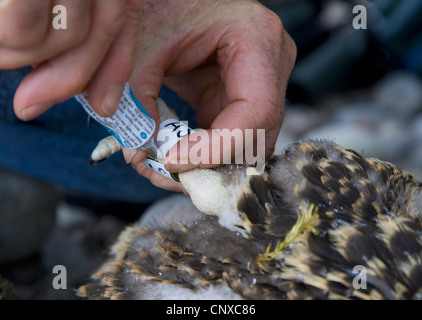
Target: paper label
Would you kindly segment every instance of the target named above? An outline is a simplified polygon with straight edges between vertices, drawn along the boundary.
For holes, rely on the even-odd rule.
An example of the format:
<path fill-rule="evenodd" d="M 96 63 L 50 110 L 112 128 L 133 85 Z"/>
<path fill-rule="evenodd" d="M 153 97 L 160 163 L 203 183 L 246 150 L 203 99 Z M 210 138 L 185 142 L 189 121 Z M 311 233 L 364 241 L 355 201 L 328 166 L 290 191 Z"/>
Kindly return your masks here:
<path fill-rule="evenodd" d="M 116 113 L 110 117 L 101 117 L 93 110 L 89 101 L 86 91 L 75 97 L 81 104 L 89 115 L 95 120 L 101 124 L 127 149 L 139 148 L 148 143 L 152 136 L 155 129 L 155 122 L 140 103 L 131 90 L 128 83 L 126 83 Z"/>

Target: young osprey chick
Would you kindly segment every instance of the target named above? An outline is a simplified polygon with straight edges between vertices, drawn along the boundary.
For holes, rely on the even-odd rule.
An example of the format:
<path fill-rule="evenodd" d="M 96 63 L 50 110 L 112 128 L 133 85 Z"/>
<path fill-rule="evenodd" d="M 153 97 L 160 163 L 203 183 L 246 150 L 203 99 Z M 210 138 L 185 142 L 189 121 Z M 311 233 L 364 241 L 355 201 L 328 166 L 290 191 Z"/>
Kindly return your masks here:
<path fill-rule="evenodd" d="M 181 182 L 189 193 L 194 204 L 207 215 L 194 222 L 144 228 L 135 225 L 127 228 L 112 249 L 110 258 L 93 277 L 92 282 L 80 288 L 78 293 L 83 297 L 94 299 L 306 299 L 422 299 L 422 205 L 421 184 L 408 173 L 387 162 L 364 157 L 350 149 L 345 149 L 331 142 L 320 140 L 288 145 L 281 154 L 270 159 L 263 175 L 247 175 L 243 166 L 225 166 L 214 169 L 196 169 L 179 175 Z"/>

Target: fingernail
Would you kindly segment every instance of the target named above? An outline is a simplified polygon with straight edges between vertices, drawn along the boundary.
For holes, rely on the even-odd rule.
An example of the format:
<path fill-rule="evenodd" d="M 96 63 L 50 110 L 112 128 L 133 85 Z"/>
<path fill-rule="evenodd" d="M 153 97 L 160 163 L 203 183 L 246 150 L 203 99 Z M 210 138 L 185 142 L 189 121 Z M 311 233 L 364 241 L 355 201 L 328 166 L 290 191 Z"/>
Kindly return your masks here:
<path fill-rule="evenodd" d="M 113 85 L 109 86 L 106 92 L 102 101 L 101 108 L 101 109 L 105 116 L 110 116 L 114 114 L 116 110 L 120 100 L 122 93 L 123 89 L 123 85 L 115 84 L 117 85 Z"/>
<path fill-rule="evenodd" d="M 51 103 L 40 103 L 42 104 L 37 104 L 31 105 L 25 108 L 21 113 L 21 118 L 23 121 L 27 121 L 31 120 L 37 116 L 41 113 L 46 110 L 54 104 Z"/>
<path fill-rule="evenodd" d="M 126 150 L 122 153 L 124 154 L 124 158 L 127 164 L 130 164 L 135 156 L 138 152 L 138 149 L 124 149 Z"/>

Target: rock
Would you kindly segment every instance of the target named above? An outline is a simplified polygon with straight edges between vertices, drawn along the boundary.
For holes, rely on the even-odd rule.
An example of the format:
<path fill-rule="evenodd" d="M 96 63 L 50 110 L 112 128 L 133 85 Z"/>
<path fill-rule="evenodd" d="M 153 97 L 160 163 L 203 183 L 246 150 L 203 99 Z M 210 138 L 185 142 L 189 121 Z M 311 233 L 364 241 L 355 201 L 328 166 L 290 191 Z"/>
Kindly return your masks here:
<path fill-rule="evenodd" d="M 418 111 L 422 110 L 422 81 L 414 74 L 402 71 L 399 71 L 391 74 L 383 78 L 373 89 L 373 99 L 386 111 L 393 112 L 398 115 L 405 117 L 411 116 Z"/>
<path fill-rule="evenodd" d="M 330 122 L 337 123 L 345 123 L 355 125 L 358 127 L 376 127 L 386 116 L 382 111 L 380 106 L 376 102 L 365 100 L 361 100 L 342 104 L 336 107 L 332 107 L 333 109 L 329 116 L 330 118 Z"/>
<path fill-rule="evenodd" d="M 320 110 L 304 105 L 287 105 L 284 118 L 282 130 L 284 131 L 284 134 L 288 134 L 294 136 L 299 136 L 308 131 L 319 126 L 323 125 L 327 120 L 325 113 Z"/>
<path fill-rule="evenodd" d="M 422 114 L 419 114 L 415 116 L 411 122 L 409 127 L 410 131 L 410 135 L 415 138 L 415 139 L 418 143 L 422 143 Z"/>
<path fill-rule="evenodd" d="M 376 139 L 375 143 L 378 151 L 377 154 L 380 159 L 398 164 L 409 157 L 414 142 L 410 135 L 408 127 L 405 122 L 397 121 L 392 118 L 385 118 L 377 124 L 375 137 Z"/>
<path fill-rule="evenodd" d="M 124 227 L 124 223 L 112 216 L 107 215 L 99 216 L 88 209 L 63 202 L 58 207 L 55 227 L 42 248 L 40 266 L 43 271 L 42 279 L 25 286 L 20 285 L 20 292 L 21 298 L 25 298 L 22 294 L 26 291 L 31 293 L 32 287 L 39 287 L 37 294 L 37 299 L 77 299 L 75 291 L 82 283 L 91 276 L 106 259 L 106 253 L 115 242 L 118 236 Z M 56 267 L 61 268 L 65 268 L 65 277 L 62 273 L 66 282 L 66 288 L 57 289 L 53 287 L 53 279 L 59 274 L 53 272 Z"/>
<path fill-rule="evenodd" d="M 53 185 L 34 178 L 0 168 L 0 264 L 9 263 L 19 260 L 39 251 L 48 236 L 54 225 L 56 209 L 60 199 L 60 194 Z"/>
<path fill-rule="evenodd" d="M 95 218 L 93 213 L 89 210 L 85 208 L 73 205 L 71 205 L 66 202 L 62 202 L 57 206 L 56 221 L 56 227 L 63 229 L 71 229 L 76 227 L 83 226 L 94 223 L 96 219 Z"/>
<path fill-rule="evenodd" d="M 82 280 L 83 279 L 88 279 L 95 270 L 96 265 L 92 261 L 90 256 L 81 243 L 61 230 L 56 228 L 50 237 L 48 242 L 44 245 L 42 255 L 42 264 L 44 268 L 50 275 L 50 287 L 45 292 L 46 296 L 49 291 L 58 294 L 66 294 L 69 296 L 75 296 L 73 291 Z M 66 289 L 59 290 L 55 290 L 51 284 L 54 277 L 53 270 L 55 266 L 62 266 L 66 268 Z"/>
<path fill-rule="evenodd" d="M 325 29 L 330 30 L 349 24 L 353 17 L 352 14 L 352 4 L 347 2 L 339 1 L 329 1 L 323 9 L 318 17 L 318 21 L 321 26 Z"/>

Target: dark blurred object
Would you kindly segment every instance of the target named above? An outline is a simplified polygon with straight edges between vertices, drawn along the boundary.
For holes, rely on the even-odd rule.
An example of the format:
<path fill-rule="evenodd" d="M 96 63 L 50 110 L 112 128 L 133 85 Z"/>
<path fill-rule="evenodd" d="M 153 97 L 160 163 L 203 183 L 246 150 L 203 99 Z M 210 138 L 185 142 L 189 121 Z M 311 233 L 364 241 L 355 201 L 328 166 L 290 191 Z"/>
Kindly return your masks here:
<path fill-rule="evenodd" d="M 330 37 L 319 47 L 310 53 L 298 62 L 292 74 L 288 92 L 288 99 L 292 101 L 311 103 L 321 97 L 326 93 L 339 86 L 341 81 L 350 74 L 352 66 L 356 64 L 364 56 L 368 49 L 368 37 L 366 32 L 356 31 L 350 28 L 346 27 Z"/>
<path fill-rule="evenodd" d="M 49 183 L 15 172 L 0 168 L 0 265 L 15 262 L 38 252 L 49 235 L 54 226 L 56 210 L 60 200 L 60 195 L 54 186 Z"/>
<path fill-rule="evenodd" d="M 13 284 L 11 282 L 4 278 L 0 275 L 0 300 L 9 300 L 14 298 L 15 294 L 15 292 Z"/>
<path fill-rule="evenodd" d="M 373 20 L 379 19 L 374 23 L 374 27 L 370 30 L 375 38 L 379 41 L 380 45 L 384 45 L 387 49 L 391 51 L 402 67 L 417 74 L 422 75 L 422 1 L 418 0 L 403 0 L 399 1 L 391 0 L 380 0 L 374 5 L 378 10 L 378 17 L 374 17 Z"/>
<path fill-rule="evenodd" d="M 386 74 L 394 70 L 404 69 L 422 76 L 422 18 L 422 0 L 379 0 L 375 1 L 355 0 L 267 0 L 262 2 L 280 16 L 286 29 L 295 41 L 298 48 L 298 58 L 291 77 L 287 93 L 287 97 L 290 102 L 313 104 L 331 92 L 371 86 Z M 363 5 L 367 10 L 367 29 L 354 30 L 352 23 L 355 16 L 352 9 L 357 5 Z"/>

